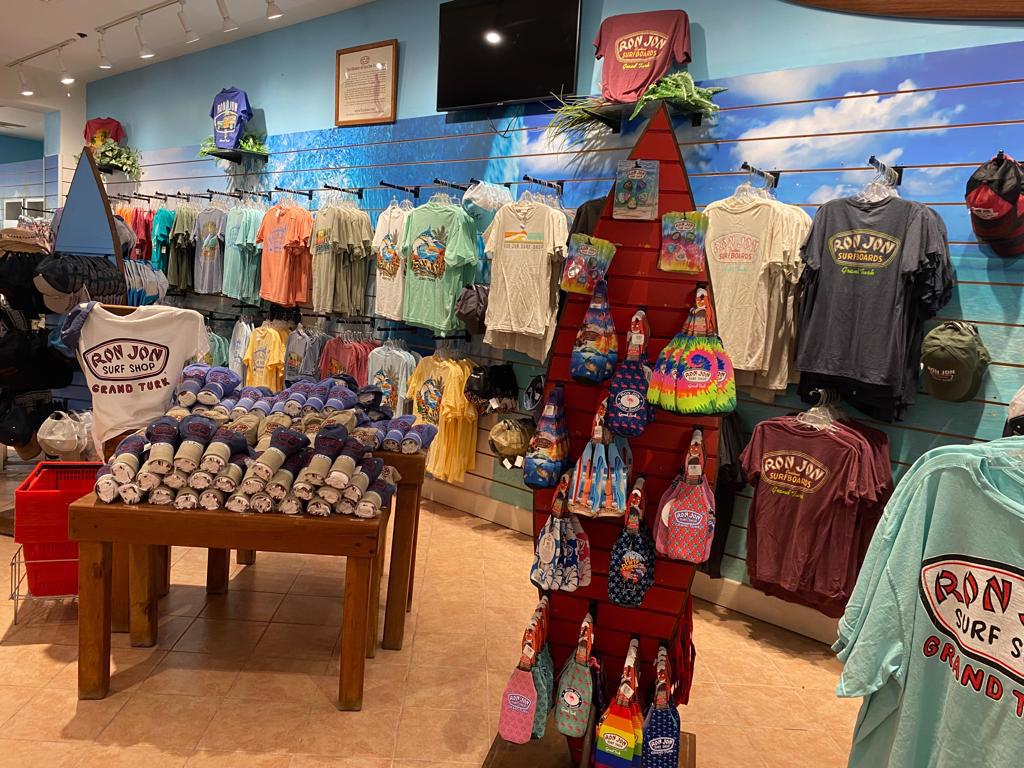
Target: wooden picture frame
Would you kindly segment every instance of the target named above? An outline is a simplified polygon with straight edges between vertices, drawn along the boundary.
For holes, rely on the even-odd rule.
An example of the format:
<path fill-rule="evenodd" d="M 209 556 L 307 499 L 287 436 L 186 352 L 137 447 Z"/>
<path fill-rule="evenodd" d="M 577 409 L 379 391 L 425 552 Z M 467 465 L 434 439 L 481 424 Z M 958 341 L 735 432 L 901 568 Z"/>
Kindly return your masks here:
<path fill-rule="evenodd" d="M 335 126 L 356 126 L 395 123 L 397 116 L 397 79 L 399 48 L 397 38 L 374 43 L 336 50 L 335 110 Z"/>

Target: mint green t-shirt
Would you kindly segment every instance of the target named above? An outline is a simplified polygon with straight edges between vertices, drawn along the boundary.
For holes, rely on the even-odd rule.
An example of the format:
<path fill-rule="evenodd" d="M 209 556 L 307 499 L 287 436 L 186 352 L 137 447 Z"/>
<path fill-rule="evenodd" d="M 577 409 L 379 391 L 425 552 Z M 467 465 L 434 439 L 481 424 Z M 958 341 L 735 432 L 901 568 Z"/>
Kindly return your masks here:
<path fill-rule="evenodd" d="M 411 211 L 404 221 L 401 246 L 405 268 L 405 280 L 403 302 L 403 320 L 407 323 L 420 325 L 442 333 L 459 328 L 460 323 L 454 314 L 454 304 L 463 287 L 471 281 L 473 271 L 466 266 L 473 263 L 475 270 L 476 250 L 475 228 L 472 220 L 464 210 L 458 207 L 433 203 L 428 203 Z"/>
<path fill-rule="evenodd" d="M 839 655 L 845 666 L 836 692 L 841 696 L 865 698 L 857 723 L 849 763 L 852 768 L 999 768 L 1019 764 L 1024 750 L 1024 496 L 1024 440 L 1008 438 L 982 448 L 973 446 L 925 454 L 900 483 L 872 540 L 867 560 L 840 628 Z"/>

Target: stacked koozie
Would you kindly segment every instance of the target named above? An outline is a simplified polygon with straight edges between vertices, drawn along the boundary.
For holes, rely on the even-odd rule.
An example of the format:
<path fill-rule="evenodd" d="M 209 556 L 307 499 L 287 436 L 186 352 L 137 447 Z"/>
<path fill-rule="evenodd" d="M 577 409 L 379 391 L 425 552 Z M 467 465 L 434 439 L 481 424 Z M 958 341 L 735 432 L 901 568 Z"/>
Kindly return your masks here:
<path fill-rule="evenodd" d="M 377 517 L 394 495 L 399 474 L 369 453 L 379 450 L 412 453 L 429 449 L 437 430 L 431 425 L 415 425 L 409 417 L 394 418 L 390 408 L 382 404 L 382 391 L 374 386 L 359 388 L 347 375 L 318 382 L 299 382 L 279 394 L 260 387 L 240 387 L 239 377 L 227 368 L 187 365 L 175 390 L 175 403 L 166 414 L 120 442 L 109 464 L 100 467 L 94 486 L 101 502 L 148 503 L 184 508 L 227 509 L 244 512 Z"/>

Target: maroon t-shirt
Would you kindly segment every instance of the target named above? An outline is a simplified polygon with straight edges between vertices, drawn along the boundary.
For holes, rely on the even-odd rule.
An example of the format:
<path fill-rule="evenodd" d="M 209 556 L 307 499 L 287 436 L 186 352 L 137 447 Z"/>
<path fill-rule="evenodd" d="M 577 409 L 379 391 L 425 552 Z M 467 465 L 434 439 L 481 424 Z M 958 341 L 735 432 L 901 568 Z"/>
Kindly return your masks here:
<path fill-rule="evenodd" d="M 612 16 L 603 21 L 594 41 L 596 59 L 604 59 L 602 79 L 602 94 L 605 99 L 623 103 L 636 103 L 648 86 L 666 74 L 673 63 L 685 64 L 691 60 L 689 23 L 687 14 L 680 10 L 666 10 Z"/>
<path fill-rule="evenodd" d="M 782 418 L 759 423 L 741 457 L 741 464 L 745 477 L 756 486 L 749 517 L 747 543 L 748 574 L 753 586 L 778 595 L 773 586 L 791 594 L 811 593 L 825 599 L 839 598 L 845 601 L 844 589 L 847 575 L 848 558 L 830 562 L 837 547 L 843 552 L 855 551 L 857 509 L 863 478 L 860 453 L 849 443 L 828 432 L 789 424 Z"/>

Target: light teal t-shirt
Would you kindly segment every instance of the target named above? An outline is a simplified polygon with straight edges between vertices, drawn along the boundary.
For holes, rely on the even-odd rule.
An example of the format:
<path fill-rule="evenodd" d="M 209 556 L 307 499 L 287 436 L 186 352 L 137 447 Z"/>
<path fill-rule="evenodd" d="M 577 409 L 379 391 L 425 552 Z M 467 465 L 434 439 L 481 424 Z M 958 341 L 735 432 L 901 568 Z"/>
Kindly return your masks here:
<path fill-rule="evenodd" d="M 411 211 L 405 219 L 401 243 L 406 272 L 403 301 L 403 318 L 406 323 L 421 325 L 439 332 L 455 330 L 460 324 L 454 314 L 455 301 L 463 287 L 470 282 L 475 271 L 476 253 L 475 225 L 467 213 L 459 207 L 428 203 Z"/>
<path fill-rule="evenodd" d="M 866 697 L 857 722 L 849 763 L 852 768 L 997 768 L 1018 765 L 1024 750 L 1024 484 L 1024 440 L 1008 438 L 982 447 L 969 446 L 925 454 L 901 482 L 876 532 L 854 594 L 840 628 L 839 655 L 845 666 L 836 692 L 841 696 Z"/>
<path fill-rule="evenodd" d="M 238 299 L 241 298 L 241 282 L 243 267 L 241 246 L 244 241 L 240 238 L 246 219 L 246 209 L 238 206 L 228 211 L 224 227 L 223 284 L 223 295 Z"/>

